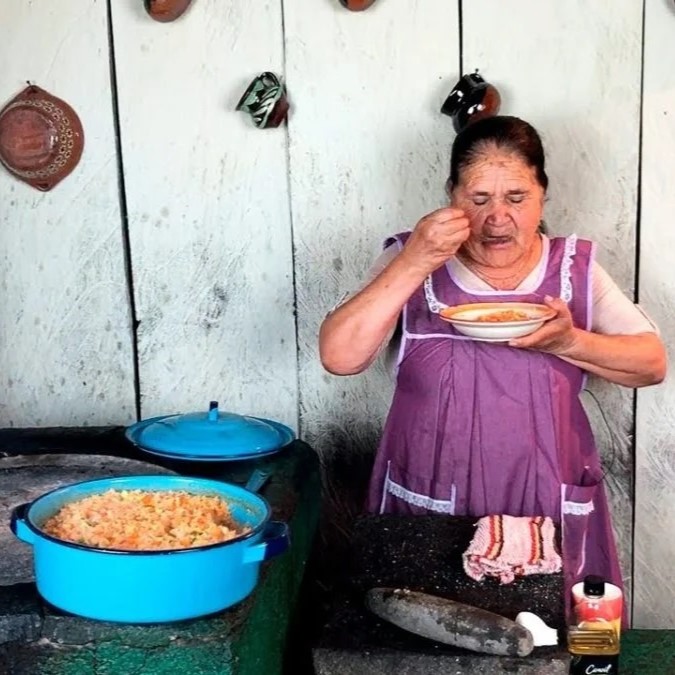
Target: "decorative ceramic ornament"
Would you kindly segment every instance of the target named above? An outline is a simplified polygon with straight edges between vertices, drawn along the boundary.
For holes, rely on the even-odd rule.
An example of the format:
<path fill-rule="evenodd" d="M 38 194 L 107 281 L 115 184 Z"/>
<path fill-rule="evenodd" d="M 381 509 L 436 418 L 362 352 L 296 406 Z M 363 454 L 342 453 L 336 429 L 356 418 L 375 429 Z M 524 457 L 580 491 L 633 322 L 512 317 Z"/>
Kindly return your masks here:
<path fill-rule="evenodd" d="M 27 87 L 8 103 L 0 112 L 0 161 L 12 175 L 43 192 L 50 190 L 73 171 L 80 160 L 84 145 L 84 134 L 81 122 L 74 110 L 64 101 L 29 83 Z"/>
<path fill-rule="evenodd" d="M 144 0 L 145 9 L 154 20 L 161 22 L 172 22 L 181 16 L 188 8 L 193 0 Z"/>
<path fill-rule="evenodd" d="M 441 109 L 442 113 L 451 117 L 457 134 L 470 123 L 483 118 L 497 115 L 501 105 L 501 97 L 497 89 L 482 78 L 477 72 L 462 76 L 445 101 Z"/>
<path fill-rule="evenodd" d="M 374 4 L 375 0 L 340 0 L 340 4 L 344 7 L 352 11 L 362 11 L 367 9 Z"/>
<path fill-rule="evenodd" d="M 285 87 L 277 76 L 270 72 L 263 72 L 252 81 L 237 105 L 235 109 L 249 113 L 257 128 L 274 128 L 279 126 L 287 117 L 289 106 L 286 95 Z"/>

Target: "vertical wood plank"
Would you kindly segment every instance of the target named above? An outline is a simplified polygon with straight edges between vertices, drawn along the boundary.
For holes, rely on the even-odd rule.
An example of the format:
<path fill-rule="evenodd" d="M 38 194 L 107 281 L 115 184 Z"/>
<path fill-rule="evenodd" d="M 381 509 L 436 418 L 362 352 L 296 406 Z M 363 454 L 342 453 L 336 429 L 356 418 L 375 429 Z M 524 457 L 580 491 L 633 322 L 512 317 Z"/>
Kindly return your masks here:
<path fill-rule="evenodd" d="M 20 183 L 0 166 L 0 282 L 2 289 L 2 313 L 0 319 L 0 426 L 100 425 L 125 423 L 135 420 L 132 344 L 127 286 L 125 277 L 109 67 L 106 3 L 85 3 L 75 0 L 21 2 L 14 0 L 0 3 L 0 102 L 2 106 L 31 81 L 72 105 L 84 125 L 85 147 L 81 161 L 70 176 L 46 194 Z"/>
<path fill-rule="evenodd" d="M 634 290 L 641 53 L 642 5 L 634 0 L 599 0 L 590 4 L 579 0 L 564 2 L 521 1 L 515 11 L 513 3 L 495 3 L 485 0 L 463 2 L 464 68 L 468 71 L 479 68 L 486 79 L 497 85 L 503 95 L 502 113 L 520 116 L 533 124 L 542 134 L 547 154 L 547 167 L 551 183 L 545 217 L 552 235 L 574 233 L 597 241 L 599 261 L 631 298 Z M 605 464 L 614 523 L 629 597 L 631 581 L 632 497 L 632 391 L 594 381 L 591 386 L 612 431 L 611 435 L 593 399 L 584 396 Z"/>
<path fill-rule="evenodd" d="M 143 416 L 205 408 L 211 398 L 220 400 L 221 408 L 249 414 L 264 415 L 297 425 L 296 343 L 293 311 L 292 258 L 286 158 L 285 128 L 260 130 L 235 106 L 251 79 L 264 70 L 281 71 L 283 48 L 280 2 L 259 3 L 254 12 L 243 2 L 199 0 L 177 21 L 163 25 L 152 20 L 137 0 L 115 0 L 113 10 L 121 131 L 139 331 L 139 357 Z"/>
<path fill-rule="evenodd" d="M 636 474 L 634 559 L 635 571 L 634 623 L 637 627 L 669 629 L 675 624 L 675 606 L 671 591 L 675 584 L 675 535 L 671 526 L 675 519 L 675 462 L 673 412 L 675 408 L 675 381 L 672 376 L 673 348 L 675 341 L 675 315 L 672 310 L 675 293 L 675 231 L 672 226 L 672 214 L 675 210 L 675 192 L 672 185 L 675 172 L 675 42 L 675 5 L 665 0 L 647 0 L 645 19 L 642 169 L 639 284 L 640 302 L 659 327 L 668 350 L 671 372 L 663 385 L 638 391 L 636 427 Z"/>
<path fill-rule="evenodd" d="M 349 378 L 334 377 L 323 371 L 318 354 L 318 330 L 323 317 L 344 293 L 358 289 L 388 234 L 413 227 L 418 219 L 444 202 L 443 186 L 447 175 L 452 131 L 451 120 L 439 114 L 440 106 L 457 79 L 459 50 L 457 4 L 443 0 L 383 0 L 362 13 L 349 12 L 336 0 L 285 3 L 288 83 L 296 109 L 290 124 L 290 173 L 296 256 L 296 276 L 300 356 L 301 424 L 304 434 L 321 453 L 329 479 L 326 486 L 328 518 L 337 529 L 362 507 L 363 490 L 392 390 L 392 377 L 380 363 L 361 375 Z"/>

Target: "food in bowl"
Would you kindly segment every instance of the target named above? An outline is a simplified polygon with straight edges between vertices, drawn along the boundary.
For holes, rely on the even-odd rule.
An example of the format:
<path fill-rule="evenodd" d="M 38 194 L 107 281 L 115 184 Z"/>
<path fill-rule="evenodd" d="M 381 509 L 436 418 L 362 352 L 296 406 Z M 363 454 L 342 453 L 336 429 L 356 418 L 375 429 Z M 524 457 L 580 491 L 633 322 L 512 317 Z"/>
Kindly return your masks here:
<path fill-rule="evenodd" d="M 249 528 L 237 526 L 232 517 L 227 502 L 216 495 L 193 494 L 180 490 L 117 490 L 111 489 L 66 504 L 45 522 L 41 529 L 52 537 L 95 548 L 131 551 L 148 551 L 192 548 L 211 545 L 230 540 L 247 532 Z"/>
<path fill-rule="evenodd" d="M 476 317 L 475 321 L 487 323 L 514 322 L 517 321 L 526 321 L 534 317 L 525 312 L 514 310 L 505 310 L 501 311 L 495 311 L 480 315 Z"/>

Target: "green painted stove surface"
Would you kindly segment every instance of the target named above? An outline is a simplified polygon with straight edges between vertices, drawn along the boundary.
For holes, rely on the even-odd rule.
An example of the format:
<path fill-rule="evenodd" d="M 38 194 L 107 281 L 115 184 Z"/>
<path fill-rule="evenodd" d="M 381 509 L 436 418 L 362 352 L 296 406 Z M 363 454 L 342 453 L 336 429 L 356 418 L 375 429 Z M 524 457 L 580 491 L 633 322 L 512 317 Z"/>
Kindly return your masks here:
<path fill-rule="evenodd" d="M 218 474 L 221 479 L 244 484 L 254 467 L 272 470 L 272 478 L 260 493 L 270 502 L 274 518 L 288 521 L 291 531 L 291 547 L 287 553 L 264 564 L 259 585 L 250 597 L 238 606 L 216 616 L 183 623 L 148 626 L 126 626 L 95 622 L 61 614 L 43 605 L 31 583 L 0 588 L 0 674 L 8 675 L 274 675 L 281 673 L 286 640 L 318 518 L 320 495 L 319 463 L 315 452 L 302 442 L 297 442 L 278 455 L 255 461 L 234 464 Z M 197 471 L 213 476 L 212 469 L 205 466 L 190 470 L 194 476 Z M 134 456 L 127 447 L 123 454 Z M 164 466 L 177 468 L 167 461 Z"/>
<path fill-rule="evenodd" d="M 675 630 L 642 630 L 637 629 L 626 631 L 622 638 L 619 668 L 620 675 L 675 675 Z"/>

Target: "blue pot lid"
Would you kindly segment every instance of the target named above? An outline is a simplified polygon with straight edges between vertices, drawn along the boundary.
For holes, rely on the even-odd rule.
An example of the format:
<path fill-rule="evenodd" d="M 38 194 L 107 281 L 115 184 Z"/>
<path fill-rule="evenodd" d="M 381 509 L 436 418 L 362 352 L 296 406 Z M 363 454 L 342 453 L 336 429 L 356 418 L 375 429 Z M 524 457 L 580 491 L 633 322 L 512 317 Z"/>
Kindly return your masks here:
<path fill-rule="evenodd" d="M 175 458 L 208 461 L 224 461 L 262 456 L 278 451 L 295 438 L 294 432 L 288 427 L 270 420 L 220 411 L 216 401 L 211 401 L 208 411 L 162 416 L 142 421 L 127 428 L 126 437 L 143 450 L 158 455 Z"/>

